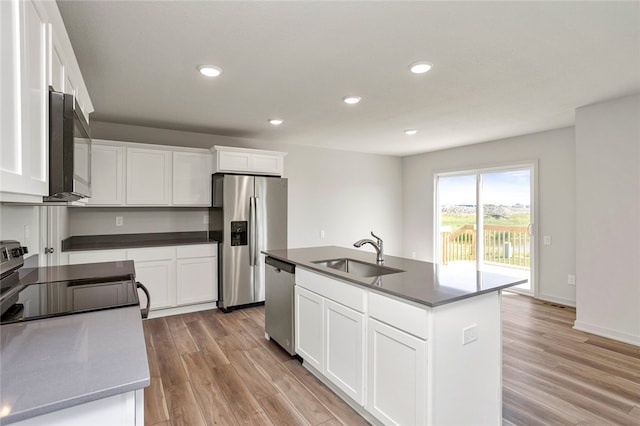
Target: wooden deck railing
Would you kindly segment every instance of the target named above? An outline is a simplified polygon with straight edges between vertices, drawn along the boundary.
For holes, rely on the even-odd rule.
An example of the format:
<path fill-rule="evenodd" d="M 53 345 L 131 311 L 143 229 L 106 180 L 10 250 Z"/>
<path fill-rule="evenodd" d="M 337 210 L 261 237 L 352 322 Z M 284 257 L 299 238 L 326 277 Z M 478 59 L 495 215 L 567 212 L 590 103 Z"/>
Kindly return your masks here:
<path fill-rule="evenodd" d="M 484 225 L 484 261 L 523 267 L 530 267 L 530 258 L 531 240 L 526 226 Z M 458 260 L 476 260 L 476 232 L 475 225 L 466 225 L 452 232 L 441 232 L 442 263 Z"/>

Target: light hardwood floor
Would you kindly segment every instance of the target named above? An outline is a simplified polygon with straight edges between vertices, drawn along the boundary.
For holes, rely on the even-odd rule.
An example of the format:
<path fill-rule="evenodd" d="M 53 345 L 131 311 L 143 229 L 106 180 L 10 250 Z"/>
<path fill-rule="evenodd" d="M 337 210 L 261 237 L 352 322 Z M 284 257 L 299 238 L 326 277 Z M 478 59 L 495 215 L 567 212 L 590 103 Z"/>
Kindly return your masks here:
<path fill-rule="evenodd" d="M 366 422 L 277 345 L 264 339 L 264 307 L 256 307 L 224 314 L 217 310 L 146 320 L 144 326 L 152 383 L 145 391 L 145 425 L 182 425 L 254 424 L 259 425 L 362 425 Z M 640 348 L 576 331 L 571 328 L 576 310 L 546 303 L 526 297 L 505 293 L 503 300 L 503 416 L 505 425 L 640 425 Z"/>

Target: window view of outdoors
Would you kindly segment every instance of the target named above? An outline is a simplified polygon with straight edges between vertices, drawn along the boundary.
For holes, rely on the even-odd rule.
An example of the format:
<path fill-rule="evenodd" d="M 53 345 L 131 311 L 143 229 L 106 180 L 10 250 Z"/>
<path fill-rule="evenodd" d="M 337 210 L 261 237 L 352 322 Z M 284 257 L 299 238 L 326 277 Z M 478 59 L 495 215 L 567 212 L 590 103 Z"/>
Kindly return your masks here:
<path fill-rule="evenodd" d="M 531 195 L 530 183 L 531 173 L 529 169 L 484 173 L 477 175 L 443 176 L 439 178 L 438 193 L 440 208 L 440 260 L 445 264 L 454 261 L 478 261 L 478 235 L 482 238 L 482 252 L 479 259 L 485 263 L 527 269 L 531 266 L 531 242 L 528 227 L 531 222 L 530 203 Z M 478 229 L 476 221 L 477 198 L 476 181 L 480 177 L 482 184 L 480 189 L 483 213 L 482 229 Z"/>

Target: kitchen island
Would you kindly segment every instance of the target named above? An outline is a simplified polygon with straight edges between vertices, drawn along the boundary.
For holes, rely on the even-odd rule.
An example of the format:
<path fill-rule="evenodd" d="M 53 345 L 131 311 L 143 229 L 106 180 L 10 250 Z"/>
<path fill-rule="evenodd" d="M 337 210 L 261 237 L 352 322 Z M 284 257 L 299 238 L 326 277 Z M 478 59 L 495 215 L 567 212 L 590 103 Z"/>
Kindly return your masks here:
<path fill-rule="evenodd" d="M 151 383 L 141 319 L 140 307 L 136 305 L 0 325 L 0 372 L 2 391 L 0 398 L 0 424 L 35 425 L 143 425 L 143 389 Z M 133 261 L 123 261 L 81 265 L 60 266 L 45 268 L 22 268 L 20 283 L 25 285 L 81 279 L 135 277 Z"/>
<path fill-rule="evenodd" d="M 266 255 L 296 265 L 295 286 L 295 350 L 304 360 L 303 365 L 370 421 L 377 424 L 430 425 L 500 425 L 502 420 L 501 367 L 501 290 L 522 283 L 522 279 L 476 270 L 475 264 L 447 266 L 390 256 L 385 256 L 384 269 L 376 268 L 375 255 L 364 251 L 335 247 L 316 247 L 298 249 L 266 251 Z M 369 264 L 372 271 L 379 271 L 382 275 L 371 272 L 358 275 L 326 266 L 344 263 L 344 259 Z"/>

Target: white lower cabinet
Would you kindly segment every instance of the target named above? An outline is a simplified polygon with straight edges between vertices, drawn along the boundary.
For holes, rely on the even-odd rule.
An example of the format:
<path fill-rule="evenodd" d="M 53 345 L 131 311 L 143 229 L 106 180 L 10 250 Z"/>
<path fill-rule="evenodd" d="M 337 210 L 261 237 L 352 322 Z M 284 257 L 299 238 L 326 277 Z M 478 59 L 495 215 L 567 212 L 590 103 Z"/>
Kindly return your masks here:
<path fill-rule="evenodd" d="M 96 250 L 68 252 L 67 263 L 72 264 L 129 260 L 134 260 L 137 281 L 141 282 L 150 292 L 151 300 L 150 311 L 172 308 L 179 306 L 213 302 L 217 300 L 217 244 L 197 244 L 195 245 L 159 247 L 113 250 Z M 143 307 L 147 303 L 144 293 L 139 292 L 140 302 Z"/>
<path fill-rule="evenodd" d="M 177 288 L 177 304 L 180 305 L 207 302 L 217 300 L 217 286 L 213 286 L 212 284 L 217 276 L 217 262 L 215 257 L 199 257 L 201 258 L 183 259 L 177 259 L 177 280 L 180 284 Z"/>
<path fill-rule="evenodd" d="M 368 322 L 367 351 L 367 380 L 368 388 L 366 409 L 384 424 L 395 425 L 427 425 L 427 342 L 369 317 Z"/>
<path fill-rule="evenodd" d="M 325 333 L 325 367 L 324 374 L 339 388 L 360 405 L 364 405 L 364 371 L 365 367 L 364 358 L 365 324 L 364 315 L 350 308 L 326 299 L 324 303 Z"/>
<path fill-rule="evenodd" d="M 295 288 L 295 339 L 296 353 L 302 357 L 304 361 L 317 370 L 322 371 L 324 363 L 324 337 L 323 327 L 324 323 L 323 316 L 324 307 L 322 297 L 297 285 Z"/>
<path fill-rule="evenodd" d="M 174 261 L 170 260 L 160 260 L 156 261 L 135 261 L 136 276 L 136 280 L 142 283 L 149 290 L 151 298 L 150 310 L 166 308 L 171 307 L 176 305 L 176 286 Z M 140 301 L 142 306 L 147 303 L 145 299 Z M 142 298 L 142 292 L 140 297 Z"/>
<path fill-rule="evenodd" d="M 355 286 L 301 269 L 296 269 L 295 308 L 296 351 L 304 360 L 305 364 L 314 368 L 359 405 L 363 406 L 365 402 L 364 384 L 365 364 L 364 350 L 365 346 L 365 317 L 363 313 L 365 301 L 365 291 Z"/>

